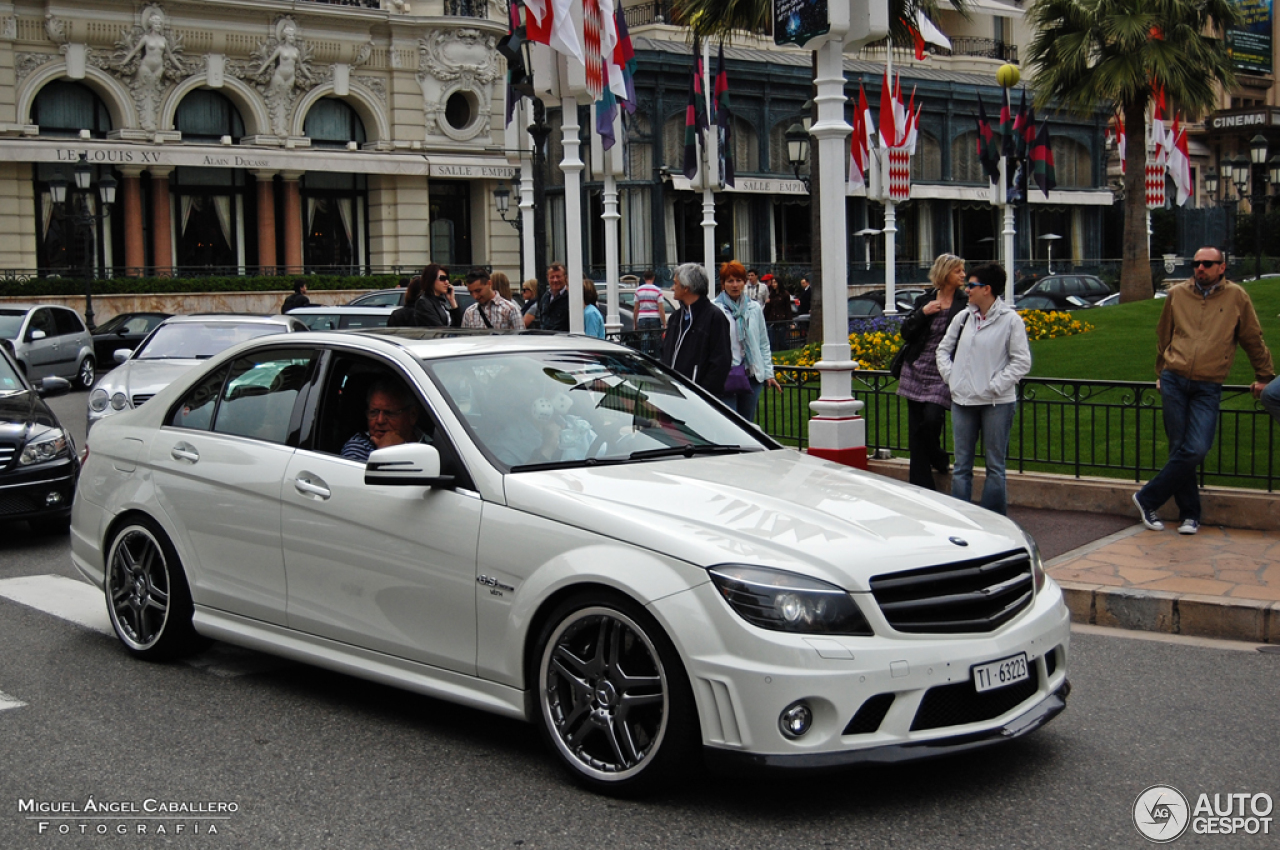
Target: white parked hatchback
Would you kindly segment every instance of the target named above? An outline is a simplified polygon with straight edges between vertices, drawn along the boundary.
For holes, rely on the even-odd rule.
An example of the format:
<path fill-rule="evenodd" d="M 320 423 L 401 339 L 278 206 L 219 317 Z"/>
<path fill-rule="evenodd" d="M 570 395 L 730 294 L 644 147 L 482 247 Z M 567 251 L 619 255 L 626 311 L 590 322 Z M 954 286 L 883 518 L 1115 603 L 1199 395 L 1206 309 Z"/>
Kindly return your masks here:
<path fill-rule="evenodd" d="M 144 406 L 102 420 L 94 427 L 73 510 L 72 551 L 77 569 L 105 591 L 110 618 L 127 651 L 154 660 L 190 653 L 211 637 L 533 722 L 575 779 L 605 793 L 640 794 L 682 777 L 700 757 L 719 766 L 802 768 L 899 761 L 967 750 L 1032 732 L 1063 710 L 1068 689 L 1069 617 L 1059 588 L 1045 575 L 1035 543 L 1010 520 L 968 504 L 783 448 L 678 376 L 618 345 L 575 336 L 406 329 L 279 336 L 244 343 L 181 376 Z M 413 418 L 362 462 L 341 457 L 377 423 Z M 398 386 L 401 403 L 378 394 Z"/>

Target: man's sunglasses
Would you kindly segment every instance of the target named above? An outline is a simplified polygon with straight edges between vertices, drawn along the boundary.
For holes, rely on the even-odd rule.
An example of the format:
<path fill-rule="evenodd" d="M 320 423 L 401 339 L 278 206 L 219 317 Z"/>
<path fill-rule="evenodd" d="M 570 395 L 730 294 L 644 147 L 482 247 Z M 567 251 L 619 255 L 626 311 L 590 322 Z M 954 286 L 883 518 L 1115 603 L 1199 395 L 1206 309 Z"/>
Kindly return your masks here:
<path fill-rule="evenodd" d="M 1192 265 L 1197 268 L 1204 267 L 1210 267 L 1221 263 L 1224 261 L 1194 261 Z"/>
<path fill-rule="evenodd" d="M 970 281 L 965 284 L 964 287 L 967 291 L 978 287 L 986 286 L 989 284 L 982 284 L 984 283 Z"/>

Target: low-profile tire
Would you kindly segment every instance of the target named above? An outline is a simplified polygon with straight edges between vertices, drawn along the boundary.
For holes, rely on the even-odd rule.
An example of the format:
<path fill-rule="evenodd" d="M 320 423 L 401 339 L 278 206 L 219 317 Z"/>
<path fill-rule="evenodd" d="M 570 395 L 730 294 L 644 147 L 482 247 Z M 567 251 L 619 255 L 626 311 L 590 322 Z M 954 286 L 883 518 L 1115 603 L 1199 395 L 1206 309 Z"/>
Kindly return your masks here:
<path fill-rule="evenodd" d="M 188 585 L 175 549 L 160 527 L 147 517 L 137 517 L 115 531 L 108 549 L 104 587 L 109 616 L 115 633 L 131 654 L 142 659 L 157 661 L 169 660 L 198 651 L 205 643 L 193 628 L 193 606 Z"/>
<path fill-rule="evenodd" d="M 86 356 L 80 363 L 78 367 L 75 384 L 81 389 L 86 390 L 91 389 L 96 379 L 96 365 L 93 358 Z"/>
<path fill-rule="evenodd" d="M 699 758 L 701 742 L 696 710 L 689 681 L 672 643 L 651 616 L 630 600 L 607 593 L 588 593 L 571 598 L 558 607 L 543 627 L 533 656 L 538 725 L 548 745 L 575 780 L 594 791 L 615 796 L 638 796 L 672 786 L 689 776 L 689 767 Z"/>

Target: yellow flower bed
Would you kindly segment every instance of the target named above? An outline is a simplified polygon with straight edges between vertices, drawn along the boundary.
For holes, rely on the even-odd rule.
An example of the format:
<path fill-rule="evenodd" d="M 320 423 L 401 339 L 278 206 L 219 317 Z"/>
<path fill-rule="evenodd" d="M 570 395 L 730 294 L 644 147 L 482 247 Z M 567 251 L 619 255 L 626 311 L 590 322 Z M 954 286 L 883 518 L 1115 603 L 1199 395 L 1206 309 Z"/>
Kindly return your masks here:
<path fill-rule="evenodd" d="M 898 331 L 877 330 L 870 332 L 850 335 L 851 357 L 859 363 L 858 368 L 872 370 L 887 369 L 894 356 L 903 343 Z M 1029 340 L 1041 340 L 1079 334 L 1093 330 L 1093 326 L 1074 318 L 1070 312 L 1027 310 L 1019 312 L 1024 321 Z M 821 358 L 820 344 L 810 344 L 802 348 L 774 354 L 774 365 L 794 368 L 811 367 Z"/>

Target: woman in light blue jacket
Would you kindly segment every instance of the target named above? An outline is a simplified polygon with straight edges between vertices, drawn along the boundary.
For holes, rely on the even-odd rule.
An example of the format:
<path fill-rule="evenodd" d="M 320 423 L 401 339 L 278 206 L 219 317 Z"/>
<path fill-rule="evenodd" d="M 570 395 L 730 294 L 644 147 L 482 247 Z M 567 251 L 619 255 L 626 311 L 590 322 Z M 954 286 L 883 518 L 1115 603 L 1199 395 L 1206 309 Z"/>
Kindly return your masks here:
<path fill-rule="evenodd" d="M 781 388 L 774 376 L 771 350 L 762 309 L 758 302 L 744 295 L 746 271 L 743 265 L 734 260 L 723 264 L 720 270 L 721 291 L 715 300 L 716 305 L 725 313 L 730 323 L 730 336 L 732 351 L 730 382 L 734 379 L 735 373 L 744 370 L 749 388 L 731 391 L 729 382 L 721 401 L 749 421 L 754 422 L 760 394 L 766 384 L 781 392 Z"/>

